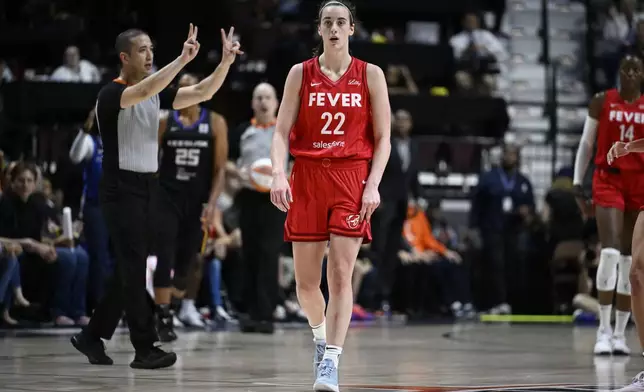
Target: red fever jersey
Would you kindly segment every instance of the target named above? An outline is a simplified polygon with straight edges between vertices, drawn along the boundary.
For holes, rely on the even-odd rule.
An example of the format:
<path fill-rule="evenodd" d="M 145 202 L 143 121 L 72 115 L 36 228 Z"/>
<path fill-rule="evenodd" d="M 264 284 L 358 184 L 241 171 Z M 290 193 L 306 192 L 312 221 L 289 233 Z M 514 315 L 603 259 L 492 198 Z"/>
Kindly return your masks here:
<path fill-rule="evenodd" d="M 597 141 L 597 149 L 595 157 L 595 165 L 599 168 L 605 168 L 609 167 L 607 160 L 607 154 L 614 143 L 620 141 L 627 143 L 644 137 L 644 97 L 633 103 L 627 103 L 621 97 L 617 89 L 612 89 L 605 92 L 605 96 L 602 111 L 598 122 Z M 630 154 L 616 160 L 609 166 L 625 171 L 644 171 L 644 154 Z"/>
<path fill-rule="evenodd" d="M 373 157 L 374 143 L 366 70 L 367 63 L 353 57 L 347 70 L 340 79 L 334 82 L 321 72 L 317 56 L 303 63 L 302 85 L 300 91 L 300 107 L 296 122 L 291 130 L 289 144 L 291 154 L 295 157 L 356 159 L 369 160 Z"/>
<path fill-rule="evenodd" d="M 607 162 L 607 154 L 612 145 L 617 141 L 630 142 L 644 137 L 644 99 L 642 98 L 633 103 L 627 103 L 621 97 L 617 89 L 613 89 L 606 92 L 602 109 L 599 120 L 597 138 L 597 149 L 595 157 L 596 169 L 593 176 L 593 204 L 606 208 L 614 208 L 624 211 L 640 211 L 644 205 L 644 154 L 630 154 L 616 160 L 609 166 Z"/>
<path fill-rule="evenodd" d="M 331 234 L 349 237 L 362 238 L 364 244 L 371 241 L 370 225 L 366 220 L 360 221 L 361 200 L 370 169 L 369 165 L 374 153 L 374 139 L 366 72 L 367 63 L 354 58 L 343 76 L 334 82 L 321 72 L 317 57 L 303 63 L 302 84 L 300 90 L 300 107 L 296 122 L 291 130 L 289 144 L 291 154 L 296 158 L 290 179 L 293 200 L 287 214 L 284 233 L 285 240 L 291 242 L 312 242 L 329 240 Z"/>

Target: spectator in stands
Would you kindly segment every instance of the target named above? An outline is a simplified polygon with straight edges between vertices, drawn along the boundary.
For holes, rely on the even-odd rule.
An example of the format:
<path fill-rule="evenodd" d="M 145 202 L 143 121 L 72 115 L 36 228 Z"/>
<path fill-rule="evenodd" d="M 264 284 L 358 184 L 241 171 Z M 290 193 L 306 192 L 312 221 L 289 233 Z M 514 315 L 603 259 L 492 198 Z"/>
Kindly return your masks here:
<path fill-rule="evenodd" d="M 546 225 L 548 236 L 548 249 L 546 253 L 551 263 L 551 273 L 554 280 L 553 284 L 556 310 L 568 308 L 573 296 L 579 293 L 588 294 L 586 278 L 588 273 L 582 260 L 585 246 L 583 239 L 584 221 L 572 190 L 572 169 L 566 168 L 559 171 L 556 176 L 551 188 L 546 195 L 545 202 L 542 212 L 542 220 Z M 569 295 L 561 294 L 567 291 Z"/>
<path fill-rule="evenodd" d="M 644 20 L 639 20 L 636 25 L 635 30 L 634 28 L 635 33 L 632 38 L 624 49 L 623 55 L 630 54 L 638 57 L 644 61 Z"/>
<path fill-rule="evenodd" d="M 488 95 L 494 88 L 495 82 L 494 74 L 498 74 L 498 63 L 507 59 L 509 55 L 500 40 L 492 33 L 481 28 L 479 18 L 475 13 L 467 13 L 464 18 L 463 31 L 453 36 L 450 41 L 457 64 L 456 82 L 463 91 L 471 91 L 475 90 Z"/>
<path fill-rule="evenodd" d="M 635 0 L 621 0 L 619 8 L 612 4 L 609 7 L 603 27 L 603 40 L 602 67 L 611 89 L 618 81 L 618 73 L 619 63 L 624 54 L 628 53 L 641 56 L 642 54 L 639 49 L 640 36 L 639 29 L 636 25 L 637 21 L 635 14 Z"/>
<path fill-rule="evenodd" d="M 0 237 L 0 308 L 2 311 L 2 317 L 0 320 L 0 325 L 4 323 L 10 326 L 14 326 L 19 323 L 11 317 L 10 310 L 13 304 L 22 307 L 28 307 L 32 304 L 23 296 L 20 278 L 20 269 L 18 257 L 22 254 L 22 248 L 18 242 Z"/>
<path fill-rule="evenodd" d="M 16 160 L 15 161 L 7 163 L 7 164 L 2 173 L 2 177 L 0 180 L 1 186 L 1 190 L 4 192 L 10 189 L 11 185 L 11 172 L 17 164 Z"/>
<path fill-rule="evenodd" d="M 619 48 L 624 45 L 628 45 L 630 39 L 633 39 L 635 25 L 636 21 L 635 12 L 635 0 L 621 0 L 619 8 L 614 4 L 610 4 L 603 28 L 603 37 L 608 47 Z"/>
<path fill-rule="evenodd" d="M 576 202 L 574 193 L 572 191 L 572 169 L 566 168 L 559 171 L 556 176 L 551 188 L 546 195 L 545 202 L 542 214 L 542 219 L 547 226 L 551 250 L 553 251 L 559 243 L 566 241 L 582 241 L 584 225 L 584 220 L 581 212 Z"/>
<path fill-rule="evenodd" d="M 83 190 L 81 202 L 81 212 L 87 249 L 90 258 L 89 275 L 90 301 L 90 310 L 103 296 L 106 282 L 113 269 L 113 262 L 109 249 L 109 239 L 106 224 L 99 203 L 99 186 L 102 176 L 102 164 L 103 154 L 102 141 L 95 122 L 95 111 L 91 110 L 83 126 L 79 131 L 69 151 L 70 160 L 75 164 L 81 164 L 83 168 Z"/>
<path fill-rule="evenodd" d="M 501 165 L 481 174 L 477 185 L 472 192 L 469 222 L 472 242 L 482 245 L 485 266 L 482 270 L 486 283 L 487 305 L 491 305 L 490 312 L 494 314 L 511 314 L 511 308 L 508 302 L 506 276 L 506 265 L 515 262 L 517 257 L 517 236 L 524 223 L 532 219 L 535 207 L 534 202 L 533 188 L 529 179 L 519 172 L 519 150 L 517 146 L 506 144 L 503 149 L 503 155 Z"/>
<path fill-rule="evenodd" d="M 396 111 L 392 119 L 393 123 L 392 147 L 390 157 L 384 172 L 379 189 L 381 197 L 381 204 L 374 213 L 372 219 L 372 226 L 373 240 L 371 244 L 371 250 L 373 254 L 373 262 L 376 267 L 380 284 L 381 310 L 385 312 L 389 310 L 397 260 L 396 254 L 400 248 L 401 234 L 404 222 L 406 218 L 408 198 L 410 193 L 414 199 L 421 197 L 421 189 L 418 179 L 418 151 L 410 136 L 412 131 L 413 125 L 412 117 L 408 111 L 400 109 Z"/>
<path fill-rule="evenodd" d="M 51 80 L 58 82 L 81 83 L 99 83 L 101 80 L 101 74 L 96 66 L 87 60 L 81 59 L 79 49 L 75 46 L 68 46 L 65 51 L 63 64 L 56 69 L 51 76 Z"/>
<path fill-rule="evenodd" d="M 442 303 L 450 308 L 453 316 L 460 318 L 466 314 L 473 315 L 473 307 L 471 301 L 469 276 L 463 267 L 461 255 L 440 242 L 434 237 L 430 223 L 423 211 L 419 209 L 413 199 L 409 201 L 407 216 L 403 230 L 403 249 L 399 251 L 398 255 L 402 263 L 426 262 L 430 264 L 432 273 L 436 275 L 441 283 L 439 288 L 442 298 Z"/>
<path fill-rule="evenodd" d="M 86 283 L 88 264 L 87 253 L 81 247 L 74 247 L 73 241 L 60 237 L 53 241 L 42 238 L 47 231 L 52 214 L 42 194 L 35 193 L 38 171 L 35 165 L 21 162 L 14 167 L 11 173 L 12 184 L 11 191 L 3 195 L 0 201 L 0 236 L 18 240 L 26 253 L 24 266 L 25 286 L 29 285 L 43 304 L 53 294 L 51 305 L 55 324 L 59 326 L 86 325 L 89 320 L 85 312 Z M 55 262 L 52 272 L 56 278 L 53 282 L 50 280 L 49 265 Z"/>

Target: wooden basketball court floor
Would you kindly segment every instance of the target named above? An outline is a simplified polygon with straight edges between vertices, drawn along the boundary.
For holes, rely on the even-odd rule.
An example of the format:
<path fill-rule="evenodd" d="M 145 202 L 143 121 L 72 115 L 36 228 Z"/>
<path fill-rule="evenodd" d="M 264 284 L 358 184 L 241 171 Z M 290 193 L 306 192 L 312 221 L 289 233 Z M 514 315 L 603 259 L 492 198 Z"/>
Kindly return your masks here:
<path fill-rule="evenodd" d="M 576 327 L 569 325 L 516 325 L 452 324 L 448 325 L 355 327 L 350 330 L 346 347 L 341 359 L 341 390 L 345 392 L 390 391 L 604 391 L 623 386 L 644 367 L 644 362 L 633 329 L 628 331 L 628 341 L 634 353 L 629 357 L 597 358 L 592 355 L 595 333 L 595 327 Z M 170 345 L 180 357 L 174 368 L 159 370 L 132 370 L 128 365 L 133 356 L 127 334 L 119 333 L 107 344 L 108 352 L 116 362 L 113 366 L 92 366 L 70 346 L 69 338 L 73 330 L 37 330 L 0 333 L 0 392 L 35 391 L 179 392 L 224 391 L 238 392 L 291 391 L 312 391 L 312 335 L 308 329 L 281 329 L 274 335 L 244 335 L 235 331 L 207 332 L 182 332 L 178 341 Z"/>

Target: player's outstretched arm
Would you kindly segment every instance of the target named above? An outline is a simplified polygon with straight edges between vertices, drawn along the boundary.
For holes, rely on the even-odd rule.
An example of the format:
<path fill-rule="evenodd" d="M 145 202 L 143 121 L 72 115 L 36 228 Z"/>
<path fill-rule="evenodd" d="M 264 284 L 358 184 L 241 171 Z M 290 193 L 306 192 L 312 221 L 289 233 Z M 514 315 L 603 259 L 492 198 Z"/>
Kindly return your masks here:
<path fill-rule="evenodd" d="M 234 27 L 231 27 L 227 35 L 221 28 L 222 48 L 222 60 L 213 73 L 197 84 L 179 89 L 173 103 L 173 108 L 180 109 L 198 104 L 198 103 L 210 100 L 223 84 L 231 66 L 234 62 L 237 55 L 244 54 L 240 49 L 240 42 L 233 40 Z"/>
<path fill-rule="evenodd" d="M 174 79 L 184 66 L 194 59 L 198 52 L 199 48 L 199 44 L 197 40 L 197 35 L 198 29 L 191 24 L 187 40 L 184 43 L 181 55 L 176 59 L 155 73 L 149 76 L 140 82 L 124 89 L 120 99 L 120 104 L 121 108 L 125 108 L 133 106 L 159 93 L 168 86 L 170 82 Z"/>
<path fill-rule="evenodd" d="M 300 100 L 299 94 L 302 82 L 303 72 L 301 63 L 291 67 L 285 83 L 283 98 L 278 113 L 276 127 L 273 137 L 270 154 L 272 166 L 273 181 L 271 189 L 271 200 L 274 205 L 282 211 L 287 211 L 292 200 L 292 196 L 289 184 L 286 178 L 286 170 L 285 166 L 288 152 L 288 140 L 291 129 L 295 123 L 299 112 Z"/>
<path fill-rule="evenodd" d="M 378 191 L 379 186 L 390 155 L 391 147 L 391 110 L 386 82 L 384 74 L 381 68 L 372 64 L 367 64 L 367 79 L 370 95 L 375 148 L 370 172 L 363 195 L 361 215 L 361 218 L 369 221 L 372 214 L 378 206 L 380 202 L 380 197 Z"/>
<path fill-rule="evenodd" d="M 601 93 L 594 96 L 589 105 L 588 110 L 588 114 L 585 120 L 584 126 L 580 142 L 575 159 L 573 182 L 574 185 L 581 185 L 584 179 L 587 168 L 593 154 L 593 148 L 597 134 L 598 120 L 600 116 L 604 100 L 604 94 Z"/>

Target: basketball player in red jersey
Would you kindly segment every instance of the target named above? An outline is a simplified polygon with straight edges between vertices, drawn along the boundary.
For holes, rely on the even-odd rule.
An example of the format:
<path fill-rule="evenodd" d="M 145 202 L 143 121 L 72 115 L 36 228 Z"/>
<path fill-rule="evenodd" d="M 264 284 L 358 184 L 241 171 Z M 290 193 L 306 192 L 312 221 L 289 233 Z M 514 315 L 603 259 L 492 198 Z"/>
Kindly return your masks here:
<path fill-rule="evenodd" d="M 384 73 L 379 67 L 354 58 L 349 54 L 348 39 L 354 33 L 355 11 L 347 1 L 327 0 L 320 6 L 318 32 L 322 39 L 322 51 L 313 58 L 291 68 L 286 81 L 271 150 L 273 177 L 271 200 L 281 211 L 286 211 L 285 240 L 293 242 L 293 250 L 298 298 L 312 328 L 316 345 L 314 389 L 318 391 L 338 391 L 338 363 L 350 321 L 353 302 L 351 280 L 355 262 L 361 244 L 371 242 L 370 218 L 380 201 L 378 187 L 390 153 L 390 107 Z M 320 290 L 322 260 L 330 240 L 327 274 L 329 285 L 329 301 L 325 324 L 325 301 Z M 295 161 L 289 184 L 285 172 L 288 144 Z"/>
<path fill-rule="evenodd" d="M 615 143 L 622 144 L 644 136 L 641 125 L 644 120 L 644 99 L 640 98 L 640 84 L 643 74 L 642 63 L 637 57 L 627 56 L 622 61 L 620 67 L 620 88 L 606 91 L 595 96 L 591 102 L 575 163 L 574 183 L 579 199 L 583 197 L 581 186 L 595 140 L 597 144 L 595 159 L 596 168 L 593 179 L 593 201 L 601 246 L 600 259 L 597 271 L 596 284 L 600 306 L 600 324 L 594 349 L 595 355 L 629 355 L 630 351 L 623 335 L 630 316 L 631 300 L 631 285 L 629 281 L 629 272 L 631 268 L 631 245 L 635 220 L 644 203 L 644 156 L 633 155 L 611 164 L 609 150 Z M 615 326 L 614 332 L 611 327 L 611 311 L 614 291 L 617 291 Z M 580 200 L 580 205 L 586 209 L 585 200 Z"/>
<path fill-rule="evenodd" d="M 640 345 L 644 349 L 644 245 L 642 241 L 644 237 L 644 215 L 642 211 L 644 207 L 644 173 L 638 177 L 634 176 L 628 180 L 624 178 L 624 186 L 638 196 L 636 200 L 639 212 L 632 237 L 633 263 L 630 269 L 630 285 L 632 289 L 632 309 L 637 329 Z M 644 97 L 641 97 L 639 87 L 633 96 L 631 113 L 622 113 L 623 121 L 628 122 L 628 127 L 633 127 L 634 131 L 631 138 L 624 138 L 613 145 L 606 156 L 606 160 L 609 165 L 619 168 L 626 167 L 635 169 L 644 170 L 644 155 L 630 153 L 644 153 L 644 134 L 642 130 L 644 122 Z M 632 66 L 638 72 L 632 71 L 633 76 L 637 75 L 636 79 L 641 80 L 644 76 L 644 66 L 638 58 L 627 56 L 622 62 L 622 68 L 620 72 L 620 78 L 624 78 L 622 73 L 626 62 L 637 64 Z M 619 390 L 621 392 L 644 392 L 644 372 L 640 372 L 633 380 L 631 384 Z M 628 119 L 625 114 L 629 114 Z M 639 82 L 635 83 L 639 86 Z"/>

